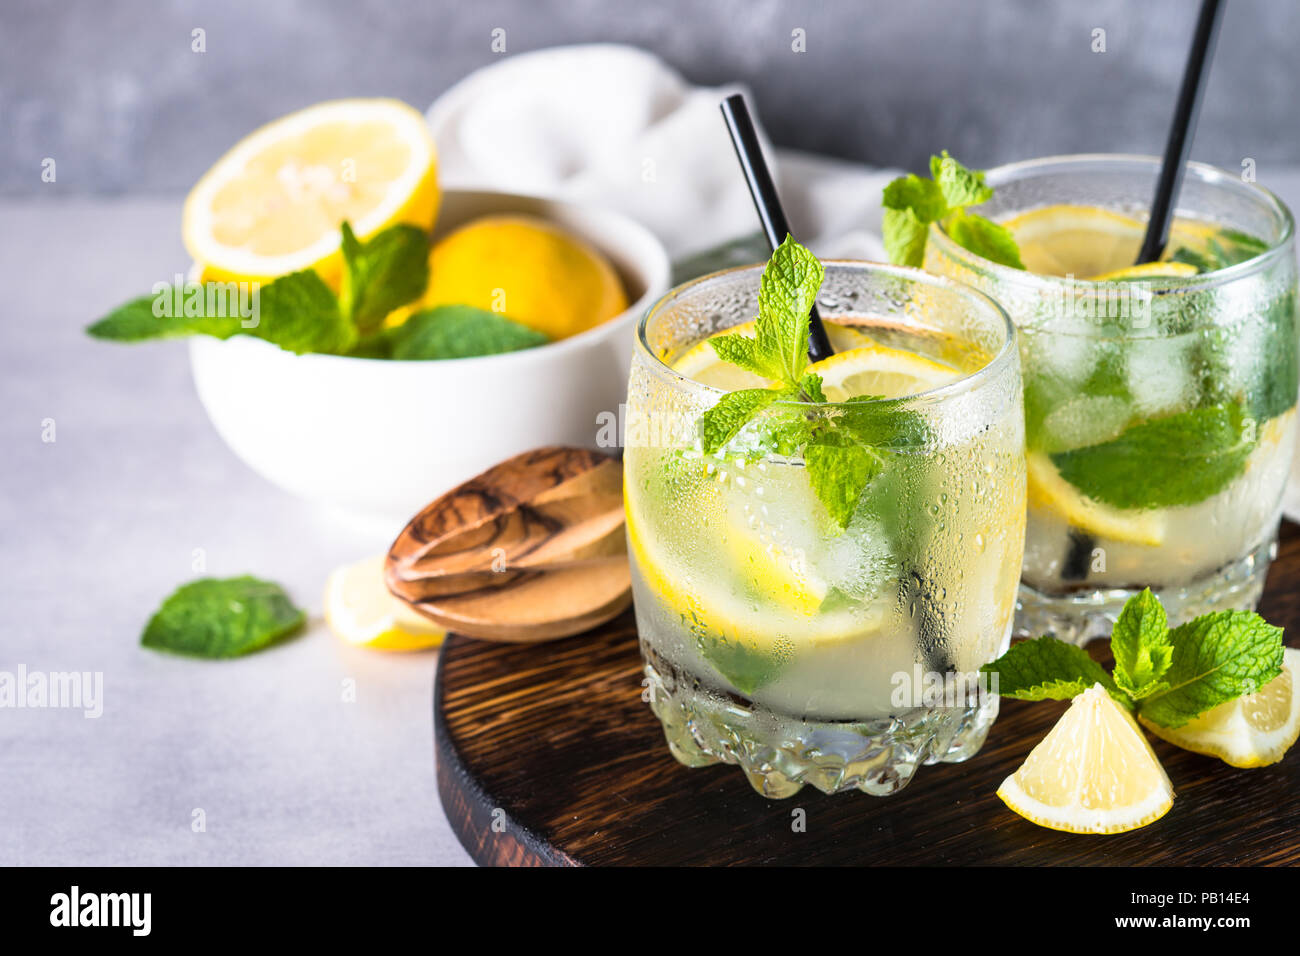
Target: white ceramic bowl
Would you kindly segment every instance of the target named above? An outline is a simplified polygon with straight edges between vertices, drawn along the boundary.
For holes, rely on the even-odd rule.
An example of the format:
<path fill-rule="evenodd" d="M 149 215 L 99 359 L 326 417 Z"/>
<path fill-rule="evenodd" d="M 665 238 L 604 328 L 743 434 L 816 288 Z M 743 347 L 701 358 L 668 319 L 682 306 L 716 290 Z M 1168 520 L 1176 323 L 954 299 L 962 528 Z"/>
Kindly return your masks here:
<path fill-rule="evenodd" d="M 668 289 L 669 265 L 664 248 L 648 230 L 622 214 L 555 201 L 499 193 L 447 191 L 438 220 L 435 239 L 478 215 L 524 212 L 560 224 L 587 240 L 610 259 L 624 282 L 631 304 L 625 312 L 582 334 L 537 348 L 499 355 L 441 361 L 391 361 L 311 354 L 297 356 L 253 337 L 239 336 L 223 341 L 200 335 L 191 340 L 190 356 L 198 394 L 218 433 L 241 459 L 265 478 L 301 497 L 398 526 L 435 497 L 503 459 L 534 447 L 555 444 L 595 447 L 602 412 L 617 414 L 625 397 L 636 319 Z"/>

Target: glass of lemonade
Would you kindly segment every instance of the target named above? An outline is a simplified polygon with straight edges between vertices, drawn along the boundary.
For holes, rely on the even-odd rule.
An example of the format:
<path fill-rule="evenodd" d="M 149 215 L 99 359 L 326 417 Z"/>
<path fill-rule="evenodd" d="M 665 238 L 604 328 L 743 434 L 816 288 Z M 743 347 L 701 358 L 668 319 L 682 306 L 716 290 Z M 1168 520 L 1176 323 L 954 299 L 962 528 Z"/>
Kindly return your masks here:
<path fill-rule="evenodd" d="M 1162 262 L 1134 268 L 1160 161 L 1154 158 L 1094 155 L 1040 159 L 988 171 L 995 197 L 979 211 L 1010 229 L 1020 248 L 1025 272 L 990 262 L 958 246 L 937 226 L 931 227 L 924 265 L 932 271 L 970 283 L 1006 308 L 1021 333 L 1028 464 L 1028 524 L 1017 631 L 1029 635 L 1049 634 L 1078 643 L 1106 634 L 1127 597 L 1148 586 L 1161 598 L 1173 625 L 1218 609 L 1255 608 L 1275 545 L 1281 498 L 1293 454 L 1297 386 L 1296 269 L 1293 216 L 1273 194 L 1226 172 L 1189 163 Z"/>
<path fill-rule="evenodd" d="M 1010 636 L 1024 533 L 1025 487 L 1019 360 L 1010 320 L 991 299 L 961 284 L 913 269 L 858 262 L 829 262 L 817 302 L 836 354 L 810 369 L 821 375 L 826 403 L 777 402 L 744 427 L 722 452 L 703 453 L 699 417 L 728 391 L 768 385 L 756 374 L 720 361 L 708 338 L 724 334 L 753 335 L 762 266 L 744 267 L 703 277 L 671 291 L 639 325 L 629 389 L 624 482 L 636 617 L 645 665 L 646 695 L 678 760 L 691 767 L 720 762 L 738 764 L 756 790 L 768 797 L 788 797 L 807 783 L 827 793 L 850 789 L 885 795 L 905 786 L 921 763 L 962 761 L 978 750 L 997 711 L 997 699 L 977 684 L 978 668 L 1004 652 Z M 856 433 L 879 463 L 844 524 L 833 519 L 813 486 L 805 458 L 770 440 L 792 419 L 838 420 L 841 415 L 858 415 Z"/>

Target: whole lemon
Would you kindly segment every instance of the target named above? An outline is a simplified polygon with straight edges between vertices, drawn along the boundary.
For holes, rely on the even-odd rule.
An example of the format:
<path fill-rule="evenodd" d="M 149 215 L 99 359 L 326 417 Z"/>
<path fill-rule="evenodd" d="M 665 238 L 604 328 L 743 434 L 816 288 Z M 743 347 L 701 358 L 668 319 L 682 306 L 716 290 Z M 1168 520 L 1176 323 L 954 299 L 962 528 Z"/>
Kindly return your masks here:
<path fill-rule="evenodd" d="M 470 305 L 503 315 L 557 340 L 585 331 L 627 309 L 627 297 L 617 273 L 605 257 L 582 240 L 558 226 L 534 217 L 519 215 L 494 215 L 473 220 L 436 243 L 430 253 L 430 279 L 423 302 L 424 307 L 453 304 Z"/>

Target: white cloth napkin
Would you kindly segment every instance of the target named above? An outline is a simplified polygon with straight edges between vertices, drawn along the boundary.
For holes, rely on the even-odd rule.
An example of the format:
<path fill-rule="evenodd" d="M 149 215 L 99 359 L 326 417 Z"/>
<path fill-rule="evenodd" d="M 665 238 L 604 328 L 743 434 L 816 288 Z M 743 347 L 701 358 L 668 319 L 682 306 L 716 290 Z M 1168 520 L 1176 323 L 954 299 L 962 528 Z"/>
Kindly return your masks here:
<path fill-rule="evenodd" d="M 554 48 L 508 58 L 472 73 L 440 96 L 427 113 L 439 151 L 440 177 L 445 187 L 497 189 L 602 205 L 625 212 L 655 232 L 675 259 L 757 231 L 758 222 L 718 108 L 721 100 L 741 87 L 696 88 L 652 54 L 627 46 L 598 44 Z M 763 143 L 797 237 L 825 257 L 885 258 L 879 238 L 881 187 L 895 174 L 804 154 L 773 150 Z"/>

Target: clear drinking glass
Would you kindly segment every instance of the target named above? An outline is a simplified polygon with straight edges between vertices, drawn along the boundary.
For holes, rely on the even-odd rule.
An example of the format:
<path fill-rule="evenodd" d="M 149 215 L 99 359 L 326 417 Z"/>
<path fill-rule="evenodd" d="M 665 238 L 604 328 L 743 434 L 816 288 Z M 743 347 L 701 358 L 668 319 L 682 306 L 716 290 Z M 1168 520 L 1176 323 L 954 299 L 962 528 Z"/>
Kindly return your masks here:
<path fill-rule="evenodd" d="M 727 455 L 703 455 L 697 437 L 697 420 L 723 393 L 676 370 L 711 335 L 754 318 L 762 267 L 744 267 L 703 277 L 669 292 L 640 323 L 629 386 L 625 463 L 625 494 L 635 607 L 650 704 L 662 723 L 671 752 L 688 767 L 720 762 L 739 764 L 756 790 L 769 797 L 787 797 L 808 783 L 827 793 L 854 788 L 877 795 L 904 787 L 921 763 L 962 761 L 979 749 L 997 712 L 997 700 L 976 683 L 977 668 L 1004 652 L 1009 640 L 1025 528 L 1023 421 L 1015 331 L 999 306 L 971 288 L 916 270 L 859 262 L 829 262 L 818 305 L 840 347 L 857 344 L 899 363 L 954 369 L 947 383 L 893 400 L 871 399 L 851 405 L 878 425 L 872 447 L 884 465 L 863 491 L 846 529 L 833 522 L 811 487 L 803 458 L 778 454 L 758 438 Z M 843 414 L 849 406 L 781 403 L 763 415 Z"/>
<path fill-rule="evenodd" d="M 1211 167 L 1190 163 L 1178 198 L 1174 234 L 1187 250 L 1175 258 L 1213 263 L 1202 273 L 1102 281 L 1017 270 L 990 262 L 957 245 L 936 225 L 929 234 L 925 267 L 972 285 L 999 301 L 1019 328 L 1024 381 L 1028 468 L 1028 522 L 1017 631 L 1027 635 L 1049 634 L 1078 643 L 1108 633 L 1124 601 L 1146 586 L 1157 592 L 1174 625 L 1215 609 L 1255 608 L 1275 546 L 1281 498 L 1293 454 L 1297 386 L 1296 267 L 1292 213 L 1269 191 Z M 995 197 L 979 211 L 1000 222 L 1063 222 L 1114 223 L 1085 235 L 1039 228 L 1063 258 L 1133 263 L 1159 167 L 1156 157 L 1092 155 L 1047 158 L 996 168 L 986 175 Z"/>

